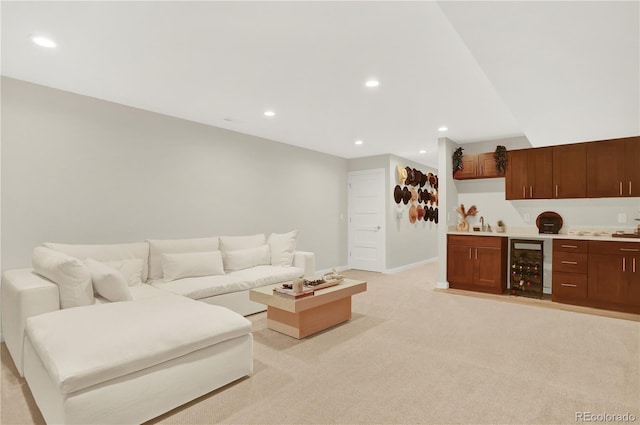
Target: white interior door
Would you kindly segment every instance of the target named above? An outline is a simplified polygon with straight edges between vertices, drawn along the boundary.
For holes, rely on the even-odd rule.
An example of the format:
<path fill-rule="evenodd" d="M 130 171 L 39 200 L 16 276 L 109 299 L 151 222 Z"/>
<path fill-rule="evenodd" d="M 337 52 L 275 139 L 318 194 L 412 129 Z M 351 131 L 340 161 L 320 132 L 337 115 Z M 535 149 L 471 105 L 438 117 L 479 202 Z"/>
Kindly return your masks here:
<path fill-rule="evenodd" d="M 348 176 L 348 189 L 349 197 L 348 202 L 349 220 L 348 224 L 349 264 L 350 268 L 371 271 L 384 271 L 385 265 L 385 169 L 380 169 L 350 172 Z"/>

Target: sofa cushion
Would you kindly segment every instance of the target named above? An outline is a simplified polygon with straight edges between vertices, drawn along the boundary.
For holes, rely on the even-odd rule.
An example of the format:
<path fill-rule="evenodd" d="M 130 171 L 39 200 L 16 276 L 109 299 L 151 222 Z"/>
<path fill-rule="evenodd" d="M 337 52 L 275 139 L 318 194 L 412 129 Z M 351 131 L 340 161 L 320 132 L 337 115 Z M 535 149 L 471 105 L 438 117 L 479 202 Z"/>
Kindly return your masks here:
<path fill-rule="evenodd" d="M 219 241 L 218 237 L 208 237 L 204 238 L 179 239 L 167 240 L 156 240 L 148 239 L 147 242 L 149 245 L 149 280 L 157 280 L 163 278 L 162 263 L 162 254 L 215 251 L 219 250 Z"/>
<path fill-rule="evenodd" d="M 263 286 L 281 282 L 289 281 L 303 276 L 304 270 L 297 267 L 289 267 L 265 265 L 258 266 L 243 270 L 231 272 L 227 275 L 246 280 L 251 286 L 251 288 Z"/>
<path fill-rule="evenodd" d="M 297 230 L 295 230 L 287 233 L 281 234 L 272 233 L 269 237 L 267 242 L 270 248 L 271 261 L 270 264 L 277 266 L 291 266 L 293 263 L 294 253 L 296 248 Z"/>
<path fill-rule="evenodd" d="M 32 317 L 27 320 L 26 333 L 39 357 L 51 378 L 64 395 L 129 374 L 251 332 L 251 322 L 240 315 L 225 308 L 176 296 L 164 296 L 123 303 L 112 303 L 80 307 L 73 309 L 61 310 Z"/>
<path fill-rule="evenodd" d="M 222 255 L 224 264 L 224 269 L 228 271 L 234 271 L 241 270 L 261 265 L 268 265 L 271 261 L 270 251 L 268 245 L 263 245 L 258 247 L 228 251 L 223 251 Z"/>
<path fill-rule="evenodd" d="M 209 297 L 232 292 L 236 292 L 252 288 L 251 283 L 245 281 L 241 278 L 227 275 L 217 275 L 213 276 L 193 277 L 180 279 L 168 282 L 160 280 L 151 282 L 153 287 L 175 294 L 198 300 Z"/>
<path fill-rule="evenodd" d="M 129 286 L 134 286 L 138 285 L 142 283 L 142 279 L 143 259 L 126 259 L 128 260 L 112 261 L 107 261 L 101 262 L 119 271 L 123 275 Z"/>
<path fill-rule="evenodd" d="M 139 285 L 133 286 L 129 288 L 132 296 L 133 300 L 138 300 L 157 297 L 160 296 L 174 296 L 171 293 L 157 288 L 147 283 L 144 283 Z"/>
<path fill-rule="evenodd" d="M 94 290 L 101 296 L 112 302 L 123 301 L 129 301 L 133 299 L 126 279 L 120 271 L 98 261 L 89 258 L 84 261 L 91 274 Z"/>
<path fill-rule="evenodd" d="M 72 256 L 44 247 L 36 247 L 33 251 L 32 261 L 34 272 L 52 281 L 57 284 L 60 298 L 60 306 L 62 309 L 93 304 L 94 300 L 94 294 L 90 271 L 80 260 Z"/>
<path fill-rule="evenodd" d="M 232 251 L 244 249 L 260 247 L 266 244 L 266 239 L 264 234 L 254 234 L 256 235 L 242 236 L 220 236 L 220 249 L 223 251 Z"/>
<path fill-rule="evenodd" d="M 164 281 L 170 281 L 182 278 L 216 275 L 224 274 L 224 270 L 221 251 L 211 251 L 209 252 L 196 252 L 172 254 L 162 254 L 163 273 Z"/>
<path fill-rule="evenodd" d="M 93 245 L 71 244 L 65 244 L 45 242 L 43 246 L 62 252 L 82 260 L 88 258 L 92 258 L 100 262 L 117 261 L 132 259 L 143 259 L 141 273 L 141 278 L 143 282 L 147 280 L 148 268 L 147 264 L 148 262 L 149 246 L 146 242 L 117 244 L 99 244 Z"/>

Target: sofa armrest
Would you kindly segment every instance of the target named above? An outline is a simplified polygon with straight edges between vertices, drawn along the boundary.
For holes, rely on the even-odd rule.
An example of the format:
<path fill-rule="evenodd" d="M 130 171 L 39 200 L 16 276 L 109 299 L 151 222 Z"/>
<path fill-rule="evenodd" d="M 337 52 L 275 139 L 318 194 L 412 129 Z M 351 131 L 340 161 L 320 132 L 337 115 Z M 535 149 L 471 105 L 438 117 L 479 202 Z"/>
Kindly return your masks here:
<path fill-rule="evenodd" d="M 304 270 L 304 276 L 312 278 L 315 273 L 315 254 L 311 252 L 297 251 L 294 253 L 293 266 L 301 268 Z"/>
<path fill-rule="evenodd" d="M 27 318 L 60 309 L 59 292 L 56 284 L 43 277 L 34 273 L 32 269 L 17 269 L 5 271 L 2 276 L 1 289 L 1 303 L 2 333 L 8 349 L 21 376 L 23 376 L 23 369 L 22 365 L 24 333 Z"/>

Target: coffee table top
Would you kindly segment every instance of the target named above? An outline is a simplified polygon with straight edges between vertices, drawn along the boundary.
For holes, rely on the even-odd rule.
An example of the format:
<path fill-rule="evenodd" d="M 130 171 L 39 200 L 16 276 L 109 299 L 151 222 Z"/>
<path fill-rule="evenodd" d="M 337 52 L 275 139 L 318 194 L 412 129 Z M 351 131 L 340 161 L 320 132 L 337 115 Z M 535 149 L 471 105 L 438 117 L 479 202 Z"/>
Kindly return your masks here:
<path fill-rule="evenodd" d="M 249 290 L 249 296 L 250 300 L 270 306 L 295 313 L 309 309 L 359 293 L 366 291 L 368 282 L 350 279 L 345 279 L 340 284 L 327 288 L 316 290 L 314 295 L 297 299 L 284 297 L 273 294 L 273 289 L 277 287 L 281 287 L 282 283 L 264 286 Z"/>

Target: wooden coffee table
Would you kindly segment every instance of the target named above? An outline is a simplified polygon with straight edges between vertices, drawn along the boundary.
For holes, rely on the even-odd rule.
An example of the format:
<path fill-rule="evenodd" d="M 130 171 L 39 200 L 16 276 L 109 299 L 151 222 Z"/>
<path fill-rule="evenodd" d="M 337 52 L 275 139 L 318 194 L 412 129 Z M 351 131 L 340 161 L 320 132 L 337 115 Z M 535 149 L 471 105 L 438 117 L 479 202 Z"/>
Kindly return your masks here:
<path fill-rule="evenodd" d="M 277 284 L 251 289 L 249 293 L 250 300 L 267 305 L 267 324 L 268 328 L 296 338 L 300 339 L 343 322 L 348 321 L 351 317 L 351 295 L 366 291 L 368 282 L 346 279 L 338 285 L 315 291 L 315 295 L 297 299 L 287 298 L 273 294 L 273 288 L 282 286 Z"/>

